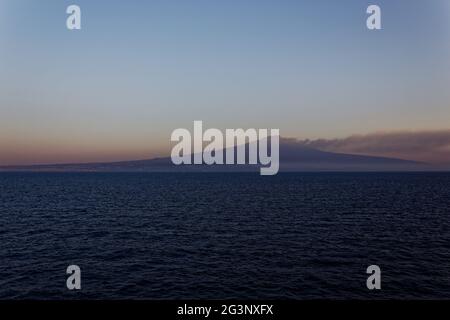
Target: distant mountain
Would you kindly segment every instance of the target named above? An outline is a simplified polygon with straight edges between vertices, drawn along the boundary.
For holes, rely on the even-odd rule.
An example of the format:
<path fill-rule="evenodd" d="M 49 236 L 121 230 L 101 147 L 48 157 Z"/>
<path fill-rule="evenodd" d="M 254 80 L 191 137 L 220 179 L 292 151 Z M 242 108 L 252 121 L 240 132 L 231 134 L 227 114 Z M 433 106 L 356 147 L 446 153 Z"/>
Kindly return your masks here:
<path fill-rule="evenodd" d="M 431 166 L 425 163 L 393 158 L 359 155 L 328 152 L 315 149 L 295 143 L 284 142 L 280 146 L 280 160 L 282 171 L 295 171 L 299 170 L 312 171 L 318 170 L 319 171 L 409 171 L 432 170 Z"/>
<path fill-rule="evenodd" d="M 307 147 L 298 143 L 294 143 L 282 139 L 280 142 L 280 171 L 398 171 L 424 171 L 433 170 L 433 167 L 428 164 L 405 160 L 389 158 L 327 152 Z M 6 166 L 0 167 L 0 171 L 55 171 L 98 172 L 186 172 L 209 171 L 258 171 L 261 165 L 185 165 L 177 166 L 173 165 L 170 157 L 145 160 L 127 161 L 100 163 L 74 164 L 60 164 L 21 166 Z"/>

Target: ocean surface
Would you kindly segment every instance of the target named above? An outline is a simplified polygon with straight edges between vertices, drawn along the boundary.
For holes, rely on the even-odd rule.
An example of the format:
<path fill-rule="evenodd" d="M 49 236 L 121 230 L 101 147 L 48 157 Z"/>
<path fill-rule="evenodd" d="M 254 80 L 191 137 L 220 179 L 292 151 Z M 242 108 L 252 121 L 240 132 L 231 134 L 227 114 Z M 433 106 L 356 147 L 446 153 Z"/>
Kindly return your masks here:
<path fill-rule="evenodd" d="M 321 298 L 344 299 L 450 299 L 450 173 L 281 173 L 274 177 L 260 176 L 256 173 L 176 173 L 0 173 L 0 299 L 314 299 Z M 81 267 L 82 291 L 69 291 L 66 287 L 66 267 L 73 264 Z M 382 289 L 371 291 L 366 288 L 367 266 L 376 264 L 381 268 Z"/>

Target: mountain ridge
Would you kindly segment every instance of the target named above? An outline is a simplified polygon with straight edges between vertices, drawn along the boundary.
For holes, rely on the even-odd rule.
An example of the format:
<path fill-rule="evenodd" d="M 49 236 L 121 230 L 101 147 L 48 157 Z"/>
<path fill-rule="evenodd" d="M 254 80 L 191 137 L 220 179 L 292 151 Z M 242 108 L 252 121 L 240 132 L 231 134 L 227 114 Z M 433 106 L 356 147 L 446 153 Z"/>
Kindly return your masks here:
<path fill-rule="evenodd" d="M 408 160 L 375 156 L 358 155 L 352 154 L 323 151 L 295 143 L 289 143 L 280 141 L 280 171 L 393 171 L 423 171 L 434 170 L 431 165 L 424 163 Z M 0 171 L 55 171 L 108 172 L 178 172 L 217 171 L 255 171 L 260 169 L 261 165 L 182 165 L 177 166 L 173 164 L 170 157 L 160 157 L 151 159 L 107 162 L 56 164 L 25 165 L 17 166 L 0 166 Z M 246 155 L 248 155 L 248 143 L 246 146 Z"/>

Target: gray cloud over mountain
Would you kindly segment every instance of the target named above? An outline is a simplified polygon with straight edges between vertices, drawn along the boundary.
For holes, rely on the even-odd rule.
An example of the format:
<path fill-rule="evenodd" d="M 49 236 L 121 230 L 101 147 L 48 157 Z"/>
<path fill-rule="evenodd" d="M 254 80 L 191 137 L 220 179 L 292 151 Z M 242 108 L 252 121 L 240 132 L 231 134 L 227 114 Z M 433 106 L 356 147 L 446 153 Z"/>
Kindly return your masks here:
<path fill-rule="evenodd" d="M 403 159 L 419 161 L 440 165 L 450 165 L 450 130 L 437 130 L 435 131 L 412 131 L 384 132 L 362 135 L 353 135 L 345 138 L 333 139 L 300 140 L 292 139 L 284 139 L 285 143 L 299 144 L 310 147 L 326 151 L 378 156 L 393 157 Z"/>

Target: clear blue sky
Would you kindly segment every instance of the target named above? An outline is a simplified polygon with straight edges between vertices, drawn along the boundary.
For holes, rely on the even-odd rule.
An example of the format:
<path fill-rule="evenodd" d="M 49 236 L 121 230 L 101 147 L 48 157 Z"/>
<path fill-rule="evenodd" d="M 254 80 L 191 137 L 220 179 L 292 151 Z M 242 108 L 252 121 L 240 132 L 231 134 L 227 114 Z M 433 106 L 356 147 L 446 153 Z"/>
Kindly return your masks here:
<path fill-rule="evenodd" d="M 416 1 L 312 0 L 308 1 L 266 0 L 95 1 L 89 0 L 0 0 L 0 164 L 87 161 L 145 158 L 168 151 L 172 129 L 192 126 L 192 120 L 203 120 L 206 127 L 229 128 L 279 128 L 283 136 L 301 138 L 328 138 L 379 131 L 448 129 L 450 121 L 450 0 Z M 382 31 L 366 30 L 366 9 L 369 4 L 378 4 L 382 10 Z M 76 4 L 82 8 L 82 31 L 66 30 L 66 6 Z"/>

